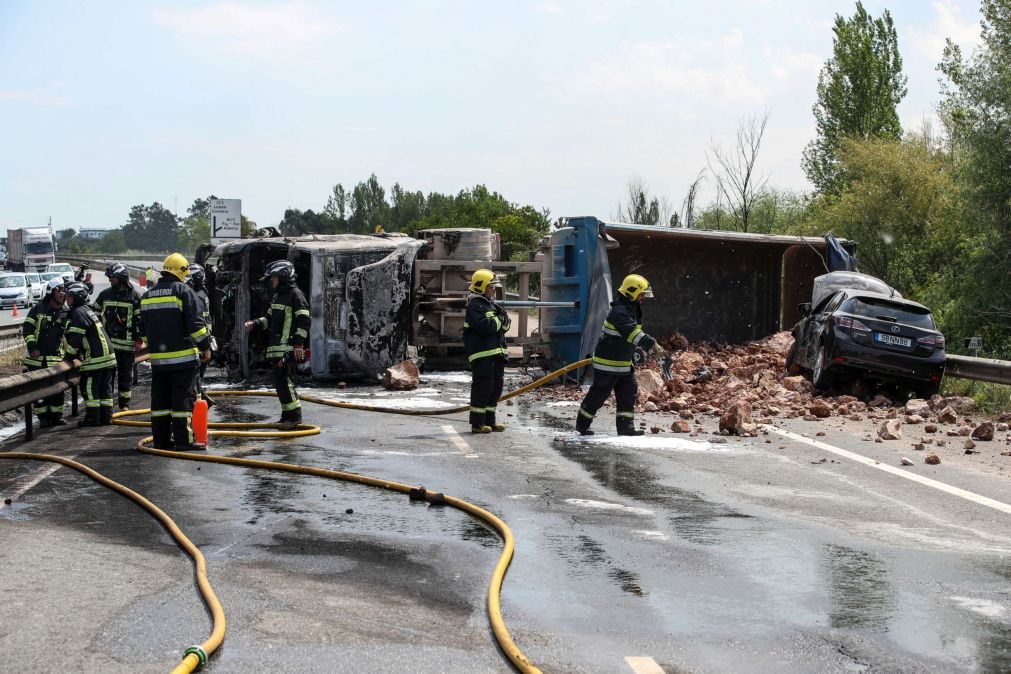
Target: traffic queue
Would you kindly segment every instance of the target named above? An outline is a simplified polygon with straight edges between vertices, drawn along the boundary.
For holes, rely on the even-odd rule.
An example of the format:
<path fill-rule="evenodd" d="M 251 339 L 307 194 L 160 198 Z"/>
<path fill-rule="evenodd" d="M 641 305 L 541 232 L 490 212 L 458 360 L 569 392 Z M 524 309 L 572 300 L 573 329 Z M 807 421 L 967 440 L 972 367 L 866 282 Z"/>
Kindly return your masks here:
<path fill-rule="evenodd" d="M 105 269 L 110 286 L 89 303 L 94 286 L 79 279 L 68 282 L 56 278 L 49 280 L 43 300 L 32 307 L 23 324 L 27 371 L 49 367 L 62 361 L 80 360 L 80 389 L 85 402 L 85 415 L 77 424 L 82 427 L 111 425 L 116 391 L 119 410 L 131 409 L 136 352 L 146 346 L 152 373 L 150 414 L 154 448 L 187 452 L 207 448 L 194 440 L 192 417 L 196 399 L 211 401 L 204 391 L 202 379 L 216 347 L 211 331 L 209 297 L 204 286 L 205 270 L 176 252 L 165 258 L 160 275 L 147 274 L 147 288 L 143 295 L 132 285 L 127 267 L 116 262 Z M 593 382 L 580 406 L 576 420 L 576 431 L 590 436 L 593 417 L 613 391 L 617 405 L 617 434 L 642 435 L 633 422 L 637 386 L 632 366 L 637 352 L 662 352 L 655 339 L 643 332 L 641 302 L 653 296 L 648 280 L 633 273 L 625 278 L 603 324 L 593 358 Z M 478 269 L 471 278 L 462 338 L 472 373 L 469 420 L 473 434 L 504 432 L 507 427 L 496 417 L 508 355 L 505 337 L 512 323 L 506 309 L 495 299 L 502 282 L 492 270 Z M 269 263 L 260 282 L 270 281 L 273 293 L 266 315 L 244 323 L 245 331 L 267 331 L 267 357 L 282 410 L 277 427 L 291 431 L 302 422 L 301 404 L 294 383 L 295 363 L 307 361 L 311 314 L 309 304 L 296 283 L 296 269 L 287 259 Z M 41 428 L 65 425 L 63 392 L 37 402 L 36 408 Z"/>

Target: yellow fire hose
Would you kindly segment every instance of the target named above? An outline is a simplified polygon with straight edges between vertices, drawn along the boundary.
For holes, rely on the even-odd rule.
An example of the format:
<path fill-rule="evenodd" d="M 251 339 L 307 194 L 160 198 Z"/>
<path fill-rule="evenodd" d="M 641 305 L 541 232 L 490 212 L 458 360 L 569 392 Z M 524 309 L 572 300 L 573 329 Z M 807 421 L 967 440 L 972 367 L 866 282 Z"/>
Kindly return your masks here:
<path fill-rule="evenodd" d="M 176 542 L 194 561 L 198 587 L 204 602 L 212 616 L 213 624 L 211 635 L 199 646 L 192 646 L 186 650 L 183 660 L 173 670 L 173 674 L 189 674 L 205 664 L 209 654 L 213 653 L 222 643 L 226 629 L 226 620 L 222 607 L 215 594 L 208 579 L 205 558 L 199 550 L 164 511 L 143 496 L 123 485 L 108 478 L 85 465 L 73 460 L 56 455 L 21 452 L 0 452 L 0 459 L 13 459 L 47 461 L 58 463 L 78 471 L 105 486 L 132 500 L 145 509 L 162 524 Z"/>
<path fill-rule="evenodd" d="M 519 650 L 508 631 L 501 614 L 500 598 L 501 588 L 515 549 L 514 537 L 507 524 L 489 511 L 461 499 L 404 484 L 346 472 L 275 462 L 155 449 L 146 445 L 154 438 L 149 436 L 139 441 L 136 448 L 143 453 L 171 458 L 265 469 L 336 479 L 406 493 L 411 499 L 424 500 L 436 505 L 450 505 L 485 522 L 498 532 L 504 544 L 488 586 L 487 610 L 494 635 L 500 647 L 517 669 L 524 674 L 540 674 L 540 670 Z M 203 667 L 223 641 L 226 627 L 224 612 L 207 578 L 205 559 L 197 547 L 187 538 L 170 517 L 141 495 L 78 462 L 55 455 L 5 451 L 0 458 L 51 461 L 70 467 L 135 501 L 160 521 L 178 543 L 194 559 L 199 590 L 213 618 L 212 633 L 202 645 L 188 648 L 181 663 L 173 669 L 172 674 L 189 674 Z M 218 437 L 275 438 L 293 438 L 320 434 L 320 427 L 300 423 L 294 430 L 282 430 L 274 423 L 230 423 L 208 422 L 209 434 Z M 468 411 L 469 405 L 433 410 L 405 410 L 329 400 L 309 395 L 301 395 L 305 401 L 343 409 L 420 416 L 445 415 Z M 556 378 L 590 363 L 590 359 L 584 359 L 560 369 L 502 396 L 499 400 L 507 400 L 539 387 Z M 148 414 L 150 409 L 124 411 L 114 414 L 114 424 L 147 428 L 151 422 L 129 420 L 124 417 Z M 276 397 L 276 393 L 265 391 L 210 391 L 216 397 L 249 396 Z"/>

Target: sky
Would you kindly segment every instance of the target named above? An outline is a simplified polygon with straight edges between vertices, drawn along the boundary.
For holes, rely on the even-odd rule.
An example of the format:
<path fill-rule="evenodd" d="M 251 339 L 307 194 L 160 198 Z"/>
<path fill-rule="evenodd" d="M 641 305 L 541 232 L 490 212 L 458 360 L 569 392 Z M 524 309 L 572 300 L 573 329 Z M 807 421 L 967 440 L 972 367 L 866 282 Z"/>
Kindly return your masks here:
<path fill-rule="evenodd" d="M 731 142 L 741 119 L 754 114 L 771 114 L 757 167 L 777 189 L 810 190 L 800 166 L 801 151 L 813 137 L 817 74 L 831 53 L 833 17 L 853 15 L 854 2 L 807 0 L 620 0 L 325 2 L 0 1 L 0 229 L 53 223 L 54 228 L 115 228 L 125 223 L 131 205 L 157 201 L 182 215 L 195 198 L 210 195 L 242 199 L 242 212 L 261 225 L 277 225 L 287 207 L 321 210 L 335 182 L 350 186 L 374 173 L 387 188 L 397 181 L 407 189 L 453 193 L 481 183 L 514 202 L 550 209 L 551 216 L 613 215 L 630 179 L 639 178 L 654 192 L 677 204 L 706 162 L 707 147 Z M 892 12 L 910 91 L 898 110 L 905 129 L 916 129 L 933 116 L 940 94 L 936 68 L 947 36 L 971 51 L 979 36 L 979 0 L 865 0 L 869 13 Z"/>

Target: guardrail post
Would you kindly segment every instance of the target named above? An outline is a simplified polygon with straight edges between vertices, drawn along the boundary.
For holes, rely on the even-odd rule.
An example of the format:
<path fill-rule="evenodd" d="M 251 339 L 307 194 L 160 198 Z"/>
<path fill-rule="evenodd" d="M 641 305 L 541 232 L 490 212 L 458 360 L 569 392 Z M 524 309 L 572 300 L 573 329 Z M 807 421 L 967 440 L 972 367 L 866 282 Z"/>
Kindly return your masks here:
<path fill-rule="evenodd" d="M 27 402 L 24 407 L 25 425 L 25 440 L 29 441 L 33 440 L 32 402 Z"/>
<path fill-rule="evenodd" d="M 71 389 L 71 415 L 75 417 L 78 416 L 78 386 L 74 385 Z"/>

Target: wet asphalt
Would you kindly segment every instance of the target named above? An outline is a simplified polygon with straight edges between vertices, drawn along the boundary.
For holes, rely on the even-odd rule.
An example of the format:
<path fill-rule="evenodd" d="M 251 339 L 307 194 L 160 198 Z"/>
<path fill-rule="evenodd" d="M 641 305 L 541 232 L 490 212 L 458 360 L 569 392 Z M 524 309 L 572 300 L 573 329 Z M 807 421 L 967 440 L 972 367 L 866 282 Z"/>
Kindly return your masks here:
<path fill-rule="evenodd" d="M 550 405 L 528 399 L 502 408 L 509 432 L 472 437 L 465 417 L 407 417 L 306 406 L 306 419 L 323 427 L 322 435 L 294 441 L 211 440 L 213 453 L 326 467 L 427 486 L 486 507 L 511 525 L 518 549 L 503 590 L 503 616 L 519 648 L 545 672 L 708 672 L 1011 671 L 1011 515 L 777 435 L 710 444 L 704 436 L 651 435 L 622 443 L 614 436 L 611 412 L 599 414 L 596 435 L 588 442 L 570 431 L 575 405 Z M 212 582 L 229 618 L 228 636 L 207 671 L 339 672 L 344 671 L 507 672 L 511 667 L 494 643 L 485 613 L 486 587 L 501 546 L 494 532 L 460 511 L 410 501 L 400 494 L 323 479 L 139 455 L 131 449 L 139 433 L 119 427 L 103 434 L 49 432 L 24 448 L 70 455 L 153 499 L 205 553 Z M 40 478 L 47 464 L 1 461 L 0 494 L 15 498 L 0 510 L 0 671 L 166 671 L 186 646 L 206 639 L 211 623 L 195 592 L 191 565 L 160 527 L 132 503 L 64 467 Z M 419 391 L 393 394 L 369 386 L 316 392 L 338 398 L 414 406 L 466 401 L 466 376 L 428 375 Z M 1011 498 L 1007 475 L 948 462 L 936 467 L 917 465 L 908 470 L 1007 503 Z M 237 399 L 217 404 L 211 418 L 244 421 L 273 420 L 279 411 L 274 399 Z M 894 448 L 866 443 L 840 425 L 817 439 L 893 464 Z M 812 430 L 797 420 L 784 427 L 802 434 Z"/>

